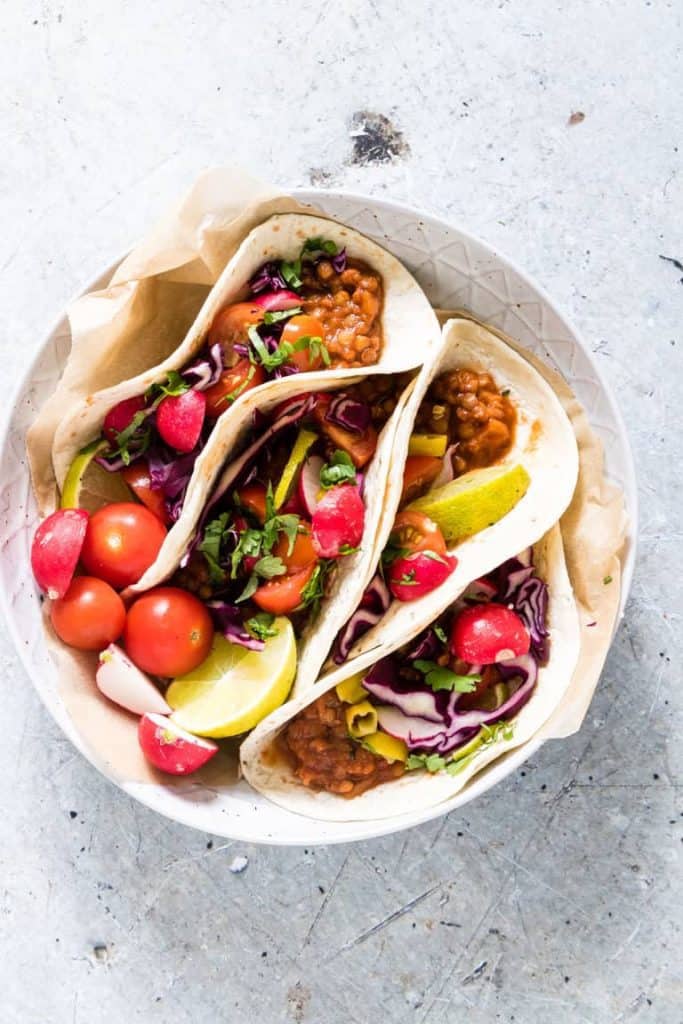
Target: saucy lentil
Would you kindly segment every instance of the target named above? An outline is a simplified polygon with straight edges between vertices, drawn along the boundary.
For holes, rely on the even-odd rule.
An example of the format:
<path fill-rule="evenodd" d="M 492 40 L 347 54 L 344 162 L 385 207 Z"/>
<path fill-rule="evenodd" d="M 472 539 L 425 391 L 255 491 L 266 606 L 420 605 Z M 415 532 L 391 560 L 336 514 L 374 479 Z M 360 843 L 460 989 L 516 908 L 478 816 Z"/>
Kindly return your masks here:
<path fill-rule="evenodd" d="M 302 304 L 305 312 L 319 320 L 323 326 L 323 341 L 329 353 L 332 367 L 364 367 L 375 364 L 378 360 L 382 346 L 381 315 L 383 300 L 383 287 L 380 275 L 360 261 L 348 260 L 345 270 L 337 272 L 330 260 L 322 259 L 315 264 L 305 263 L 302 273 Z"/>

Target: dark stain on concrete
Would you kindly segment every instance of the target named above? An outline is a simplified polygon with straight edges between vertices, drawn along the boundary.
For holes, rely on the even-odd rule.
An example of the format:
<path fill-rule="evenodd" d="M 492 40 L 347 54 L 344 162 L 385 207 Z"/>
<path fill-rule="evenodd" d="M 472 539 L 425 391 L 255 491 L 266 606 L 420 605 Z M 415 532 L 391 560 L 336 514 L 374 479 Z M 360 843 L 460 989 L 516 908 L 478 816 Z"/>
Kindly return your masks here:
<path fill-rule="evenodd" d="M 402 133 L 386 115 L 366 110 L 354 112 L 351 121 L 349 133 L 353 142 L 353 152 L 350 163 L 354 165 L 361 166 L 389 163 L 404 158 L 410 154 L 410 148 Z"/>

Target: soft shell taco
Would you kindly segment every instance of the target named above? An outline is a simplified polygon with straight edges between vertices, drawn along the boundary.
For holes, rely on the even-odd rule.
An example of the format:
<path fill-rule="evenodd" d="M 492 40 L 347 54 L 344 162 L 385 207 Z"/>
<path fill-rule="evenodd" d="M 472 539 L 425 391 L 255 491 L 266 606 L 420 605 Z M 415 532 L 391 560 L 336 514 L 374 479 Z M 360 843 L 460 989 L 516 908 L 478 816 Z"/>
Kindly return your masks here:
<path fill-rule="evenodd" d="M 379 661 L 369 653 L 322 679 L 313 689 L 266 719 L 241 747 L 241 769 L 252 786 L 283 807 L 308 816 L 331 820 L 353 820 L 389 817 L 449 799 L 490 762 L 531 737 L 542 726 L 564 695 L 578 657 L 578 618 L 564 560 L 559 529 L 556 525 L 537 543 L 475 581 L 413 639 L 385 647 Z"/>

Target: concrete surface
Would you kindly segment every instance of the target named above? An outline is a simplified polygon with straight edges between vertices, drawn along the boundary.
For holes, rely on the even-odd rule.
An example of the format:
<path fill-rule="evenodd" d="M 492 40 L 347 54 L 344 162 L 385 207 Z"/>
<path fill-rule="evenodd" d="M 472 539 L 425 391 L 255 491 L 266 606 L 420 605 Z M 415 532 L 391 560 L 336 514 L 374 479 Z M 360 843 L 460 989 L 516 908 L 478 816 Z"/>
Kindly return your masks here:
<path fill-rule="evenodd" d="M 226 844 L 168 823 L 122 796 L 71 749 L 43 711 L 4 634 L 0 636 L 4 736 L 0 747 L 1 855 L 0 1018 L 4 1024 L 99 1024 L 180 1022 L 472 1022 L 673 1024 L 683 1020 L 681 870 L 683 812 L 680 475 L 683 270 L 659 256 L 683 260 L 681 142 L 681 4 L 659 0 L 550 0 L 401 3 L 395 0 L 238 4 L 181 0 L 109 3 L 5 0 L 2 6 L 2 162 L 0 167 L 2 356 L 6 388 L 25 365 L 47 323 L 91 274 L 138 236 L 202 167 L 234 158 L 281 182 L 329 184 L 383 193 L 447 215 L 515 257 L 549 289 L 590 340 L 627 416 L 640 474 L 643 525 L 638 572 L 630 603 L 587 722 L 577 737 L 547 747 L 515 777 L 462 813 L 399 836 L 346 848 L 279 851 Z M 350 137 L 369 112 L 388 118 L 372 146 Z M 230 873 L 235 856 L 248 857 L 246 871 Z"/>

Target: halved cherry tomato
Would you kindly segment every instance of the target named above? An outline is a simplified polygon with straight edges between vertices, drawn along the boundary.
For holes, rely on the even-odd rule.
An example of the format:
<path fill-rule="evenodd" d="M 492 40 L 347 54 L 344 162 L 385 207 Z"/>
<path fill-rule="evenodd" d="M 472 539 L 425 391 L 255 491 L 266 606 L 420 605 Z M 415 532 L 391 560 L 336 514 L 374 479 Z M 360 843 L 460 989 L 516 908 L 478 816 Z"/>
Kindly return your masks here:
<path fill-rule="evenodd" d="M 313 562 L 301 571 L 290 575 L 282 575 L 269 581 L 255 591 L 252 598 L 255 604 L 264 611 L 277 615 L 285 615 L 295 610 L 301 603 L 303 590 L 310 581 L 316 568 L 317 563 Z"/>
<path fill-rule="evenodd" d="M 148 464 L 145 459 L 140 459 L 121 470 L 121 476 L 137 498 L 165 524 L 171 522 L 166 506 L 162 490 L 153 489 L 151 485 L 151 478 Z"/>
<path fill-rule="evenodd" d="M 204 394 L 206 399 L 206 416 L 215 419 L 233 404 L 229 396 L 238 397 L 257 386 L 265 382 L 265 372 L 262 366 L 251 363 L 247 357 L 241 359 L 230 369 L 223 372 L 219 380 L 213 385 L 205 390 Z"/>
<path fill-rule="evenodd" d="M 391 544 L 398 548 L 404 549 L 409 553 L 415 553 L 421 551 L 431 551 L 438 555 L 445 556 L 447 552 L 446 544 L 440 528 L 426 514 L 410 509 L 406 509 L 399 513 L 395 519 L 391 534 Z"/>
<path fill-rule="evenodd" d="M 407 556 L 395 559 L 389 567 L 388 578 L 389 589 L 395 598 L 403 602 L 413 601 L 429 593 L 441 585 L 453 571 L 458 563 L 455 557 L 441 554 L 436 554 L 432 551 L 421 549 Z"/>
<path fill-rule="evenodd" d="M 365 515 L 365 507 L 357 487 L 347 484 L 333 487 L 326 492 L 317 505 L 312 518 L 312 533 L 313 545 L 319 556 L 327 558 L 335 558 L 343 553 L 342 548 L 355 548 L 360 544 L 363 534 Z"/>
<path fill-rule="evenodd" d="M 161 402 L 156 413 L 156 427 L 163 440 L 178 451 L 185 453 L 192 451 L 199 440 L 206 413 L 206 399 L 204 393 L 191 389 L 181 394 L 166 396 Z"/>
<path fill-rule="evenodd" d="M 117 442 L 117 435 L 129 426 L 136 413 L 145 408 L 145 396 L 139 395 L 122 401 L 109 410 L 103 422 L 103 433 L 107 440 L 114 446 Z"/>
<path fill-rule="evenodd" d="M 205 605 L 191 593 L 182 589 L 171 586 L 154 588 L 137 599 L 128 610 L 123 640 L 126 652 L 137 667 L 154 675 L 169 677 L 182 675 L 195 669 L 209 654 L 214 632 L 211 617 Z"/>
<path fill-rule="evenodd" d="M 288 342 L 292 344 L 305 337 L 314 337 L 321 338 L 324 343 L 324 329 L 320 320 L 306 314 L 293 316 L 285 322 L 280 342 Z M 319 351 L 314 354 L 307 348 L 295 352 L 289 357 L 288 362 L 296 366 L 302 372 L 320 369 L 324 364 L 323 359 Z"/>
<path fill-rule="evenodd" d="M 208 334 L 208 341 L 209 347 L 217 342 L 221 344 L 225 364 L 230 366 L 234 359 L 233 347 L 235 343 L 246 343 L 248 336 L 247 332 L 250 326 L 260 324 L 264 316 L 264 310 L 251 302 L 243 302 L 228 306 L 219 312 L 214 319 Z"/>
<path fill-rule="evenodd" d="M 450 638 L 450 650 L 455 656 L 473 664 L 491 664 L 512 659 L 528 653 L 530 646 L 530 634 L 520 616 L 507 606 L 493 602 L 477 604 L 464 609 L 456 618 L 452 624 Z"/>
<path fill-rule="evenodd" d="M 167 533 L 166 528 L 156 515 L 143 505 L 130 502 L 109 504 L 97 510 L 90 518 L 81 552 L 82 563 L 89 574 L 100 578 L 116 588 L 121 589 L 137 581 L 155 560 Z"/>
<path fill-rule="evenodd" d="M 442 468 L 443 460 L 437 457 L 417 455 L 407 457 L 404 468 L 401 502 L 411 501 L 423 494 L 438 476 Z"/>
<path fill-rule="evenodd" d="M 50 610 L 51 622 L 56 633 L 64 643 L 81 650 L 101 650 L 118 639 L 123 631 L 126 620 L 126 612 L 122 599 L 109 584 L 100 579 L 87 576 L 75 577 L 64 596 L 52 603 Z"/>
<path fill-rule="evenodd" d="M 273 550 L 273 555 L 281 559 L 287 568 L 287 574 L 290 575 L 299 572 L 318 559 L 312 540 L 310 528 L 306 525 L 296 536 L 291 553 L 289 553 L 289 541 L 286 535 L 282 532 Z"/>
<path fill-rule="evenodd" d="M 239 504 L 248 511 L 262 524 L 265 522 L 266 512 L 266 489 L 264 485 L 257 483 L 243 486 L 238 492 Z"/>
<path fill-rule="evenodd" d="M 374 455 L 377 445 L 378 438 L 376 429 L 371 424 L 361 435 L 351 432 L 326 419 L 326 414 L 332 399 L 328 394 L 323 393 L 318 395 L 314 412 L 314 416 L 320 428 L 336 447 L 346 452 L 351 458 L 356 468 L 362 468 Z"/>

